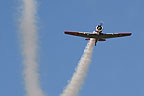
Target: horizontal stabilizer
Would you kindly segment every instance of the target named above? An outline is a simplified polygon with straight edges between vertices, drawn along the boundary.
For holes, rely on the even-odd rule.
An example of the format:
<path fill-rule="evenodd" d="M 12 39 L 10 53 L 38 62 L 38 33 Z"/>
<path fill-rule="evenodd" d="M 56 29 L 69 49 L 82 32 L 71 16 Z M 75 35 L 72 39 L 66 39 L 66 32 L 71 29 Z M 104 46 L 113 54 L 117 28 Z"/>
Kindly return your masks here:
<path fill-rule="evenodd" d="M 90 38 L 86 38 L 88 39 L 84 39 L 86 40 L 90 40 Z"/>
<path fill-rule="evenodd" d="M 102 39 L 98 39 L 97 41 L 106 41 L 106 39 L 100 38 Z M 88 39 L 84 39 L 86 40 L 90 40 L 90 38 L 86 38 Z"/>
<path fill-rule="evenodd" d="M 100 38 L 102 39 L 98 39 L 98 41 L 106 41 L 106 39 Z"/>

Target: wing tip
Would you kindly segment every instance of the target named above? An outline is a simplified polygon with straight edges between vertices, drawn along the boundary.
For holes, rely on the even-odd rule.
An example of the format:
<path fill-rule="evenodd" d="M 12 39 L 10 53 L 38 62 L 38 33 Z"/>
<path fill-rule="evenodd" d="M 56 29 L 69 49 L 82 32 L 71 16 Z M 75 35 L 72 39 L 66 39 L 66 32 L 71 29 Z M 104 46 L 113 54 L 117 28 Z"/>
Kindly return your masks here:
<path fill-rule="evenodd" d="M 77 33 L 78 33 L 80 32 L 76 32 L 68 31 L 64 31 L 65 34 Z"/>
<path fill-rule="evenodd" d="M 118 33 L 118 34 L 126 36 L 129 36 L 133 34 L 131 33 Z"/>

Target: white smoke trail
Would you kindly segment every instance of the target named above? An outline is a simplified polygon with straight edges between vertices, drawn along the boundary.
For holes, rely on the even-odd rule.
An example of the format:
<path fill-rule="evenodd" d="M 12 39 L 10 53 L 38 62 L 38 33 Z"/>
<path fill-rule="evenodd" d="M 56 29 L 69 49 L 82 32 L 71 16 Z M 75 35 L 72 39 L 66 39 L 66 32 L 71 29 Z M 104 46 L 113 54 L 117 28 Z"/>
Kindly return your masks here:
<path fill-rule="evenodd" d="M 37 7 L 36 4 L 36 0 L 22 0 L 22 15 L 20 19 L 20 26 L 19 24 L 21 34 L 22 42 L 22 51 L 24 59 L 24 67 L 25 65 L 24 72 L 25 88 L 27 93 L 25 94 L 28 96 L 44 96 L 44 94 L 41 89 L 40 86 L 39 80 L 38 67 L 37 57 L 38 41 L 37 33 L 36 18 L 36 11 Z"/>
<path fill-rule="evenodd" d="M 62 96 L 77 96 L 81 88 L 81 87 L 83 84 L 88 71 L 88 68 L 91 61 L 91 59 L 94 43 L 94 39 L 90 39 L 90 40 L 85 49 L 84 52 L 83 57 L 82 55 L 80 62 L 79 60 L 78 66 L 75 73 L 74 73 L 72 78 L 68 85 L 67 84 L 66 88 L 61 95 Z"/>

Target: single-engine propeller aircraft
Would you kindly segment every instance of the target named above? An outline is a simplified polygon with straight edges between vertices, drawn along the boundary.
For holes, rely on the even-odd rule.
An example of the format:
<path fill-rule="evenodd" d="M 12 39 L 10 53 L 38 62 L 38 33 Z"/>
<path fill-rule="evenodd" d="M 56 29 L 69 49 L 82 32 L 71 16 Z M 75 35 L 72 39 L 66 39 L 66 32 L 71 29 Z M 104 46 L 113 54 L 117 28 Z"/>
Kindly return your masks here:
<path fill-rule="evenodd" d="M 100 24 L 96 26 L 96 30 L 93 31 L 93 33 L 83 32 L 76 32 L 68 31 L 64 31 L 65 34 L 77 36 L 82 37 L 88 38 L 84 40 L 90 40 L 90 38 L 94 38 L 95 40 L 95 47 L 98 40 L 99 41 L 106 41 L 106 39 L 120 37 L 129 36 L 133 33 L 102 33 L 103 29 L 103 25 L 102 27 L 103 23 L 100 23 Z"/>

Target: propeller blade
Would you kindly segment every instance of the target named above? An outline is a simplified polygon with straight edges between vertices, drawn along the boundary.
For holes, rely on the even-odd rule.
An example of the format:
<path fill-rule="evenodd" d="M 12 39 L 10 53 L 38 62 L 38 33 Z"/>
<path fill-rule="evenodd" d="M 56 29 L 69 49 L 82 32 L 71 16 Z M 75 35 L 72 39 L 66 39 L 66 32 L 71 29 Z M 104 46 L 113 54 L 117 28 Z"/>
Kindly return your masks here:
<path fill-rule="evenodd" d="M 101 21 L 100 24 L 102 27 L 104 23 L 104 21 Z"/>

